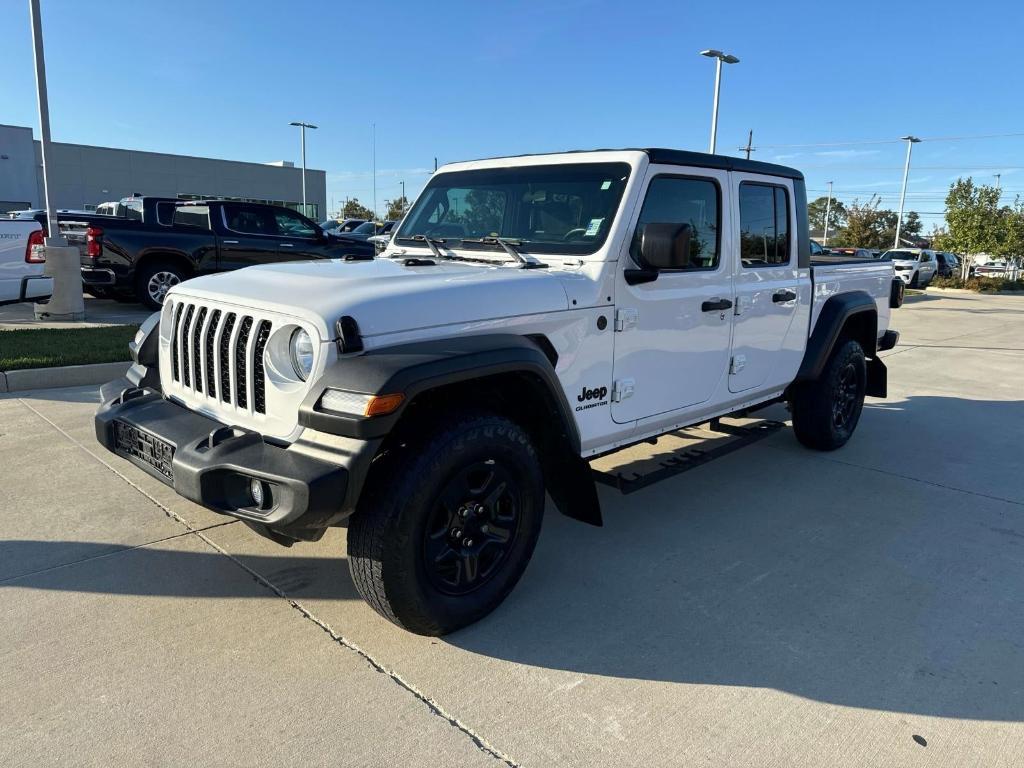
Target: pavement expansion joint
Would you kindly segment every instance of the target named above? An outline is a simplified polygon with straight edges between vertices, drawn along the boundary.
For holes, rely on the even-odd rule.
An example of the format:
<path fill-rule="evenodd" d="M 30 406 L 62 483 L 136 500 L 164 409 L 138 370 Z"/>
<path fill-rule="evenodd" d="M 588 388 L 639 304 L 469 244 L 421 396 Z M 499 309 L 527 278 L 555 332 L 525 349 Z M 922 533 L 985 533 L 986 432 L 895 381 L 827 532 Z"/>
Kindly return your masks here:
<path fill-rule="evenodd" d="M 388 668 L 369 653 L 336 631 L 325 621 L 319 618 L 309 609 L 291 597 L 264 576 L 248 566 L 205 535 L 203 531 L 235 522 L 231 521 L 197 529 L 170 508 L 163 504 L 85 445 L 40 412 L 23 399 L 18 399 L 22 404 L 79 448 L 127 483 L 159 508 L 167 515 L 182 524 L 188 530 L 181 535 L 194 534 L 213 549 L 229 559 L 267 589 L 286 601 L 305 618 L 317 625 L 339 645 L 359 655 L 376 671 L 386 675 L 396 684 L 418 699 L 434 715 L 440 717 L 473 741 L 479 750 L 500 761 L 511 768 L 520 768 L 520 764 L 496 747 L 422 691 L 406 680 L 397 672 Z M 108 554 L 116 554 L 124 550 L 119 550 Z"/>

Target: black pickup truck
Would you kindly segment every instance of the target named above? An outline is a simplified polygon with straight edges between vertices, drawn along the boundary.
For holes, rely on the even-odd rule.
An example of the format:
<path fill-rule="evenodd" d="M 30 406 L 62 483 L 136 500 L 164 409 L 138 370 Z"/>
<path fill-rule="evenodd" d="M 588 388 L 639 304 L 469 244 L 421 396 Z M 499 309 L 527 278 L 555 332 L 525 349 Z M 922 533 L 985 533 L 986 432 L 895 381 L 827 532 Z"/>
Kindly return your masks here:
<path fill-rule="evenodd" d="M 117 211 L 124 215 L 60 216 L 60 229 L 70 243 L 81 250 L 82 276 L 85 290 L 93 295 L 137 299 L 152 309 L 159 309 L 169 287 L 197 275 L 280 261 L 329 258 L 372 259 L 376 250 L 371 243 L 325 233 L 318 225 L 287 207 L 222 200 L 188 201 L 143 196 L 125 199 Z"/>

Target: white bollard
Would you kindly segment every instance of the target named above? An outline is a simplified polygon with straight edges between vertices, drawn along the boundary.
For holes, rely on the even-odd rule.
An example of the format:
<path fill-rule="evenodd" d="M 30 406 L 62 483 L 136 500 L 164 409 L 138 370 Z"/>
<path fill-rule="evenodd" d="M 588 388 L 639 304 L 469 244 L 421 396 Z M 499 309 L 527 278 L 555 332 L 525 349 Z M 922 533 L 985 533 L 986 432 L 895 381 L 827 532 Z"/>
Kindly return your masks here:
<path fill-rule="evenodd" d="M 48 304 L 35 304 L 34 309 L 35 318 L 39 320 L 60 321 L 76 321 L 85 319 L 85 312 L 81 271 L 80 250 L 76 247 L 47 245 L 42 248 L 45 254 L 45 263 L 44 274 L 53 277 L 53 294 Z"/>

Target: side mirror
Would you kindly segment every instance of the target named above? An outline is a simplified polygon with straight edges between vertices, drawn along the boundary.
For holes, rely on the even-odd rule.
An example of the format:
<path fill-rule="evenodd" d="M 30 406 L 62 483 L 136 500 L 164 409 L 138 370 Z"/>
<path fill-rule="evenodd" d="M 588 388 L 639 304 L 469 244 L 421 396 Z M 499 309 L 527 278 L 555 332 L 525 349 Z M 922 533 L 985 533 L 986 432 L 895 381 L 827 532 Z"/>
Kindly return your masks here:
<path fill-rule="evenodd" d="M 640 254 L 645 266 L 658 270 L 681 269 L 690 266 L 690 242 L 692 231 L 690 224 L 668 223 L 647 223 L 643 228 L 641 235 Z"/>

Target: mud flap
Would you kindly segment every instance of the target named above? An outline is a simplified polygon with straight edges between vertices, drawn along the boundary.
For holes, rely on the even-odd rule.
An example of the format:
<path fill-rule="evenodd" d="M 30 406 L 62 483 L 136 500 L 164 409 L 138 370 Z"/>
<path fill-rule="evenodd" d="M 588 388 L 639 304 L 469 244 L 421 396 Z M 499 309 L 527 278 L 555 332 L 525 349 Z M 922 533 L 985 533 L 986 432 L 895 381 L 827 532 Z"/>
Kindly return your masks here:
<path fill-rule="evenodd" d="M 866 395 L 874 397 L 884 398 L 887 397 L 887 369 L 883 361 L 879 358 L 875 357 L 867 360 L 867 366 Z"/>
<path fill-rule="evenodd" d="M 603 523 L 596 487 L 589 463 L 581 457 L 563 452 L 545 460 L 543 467 L 546 488 L 560 512 L 570 518 L 596 526 L 601 527 Z"/>

